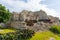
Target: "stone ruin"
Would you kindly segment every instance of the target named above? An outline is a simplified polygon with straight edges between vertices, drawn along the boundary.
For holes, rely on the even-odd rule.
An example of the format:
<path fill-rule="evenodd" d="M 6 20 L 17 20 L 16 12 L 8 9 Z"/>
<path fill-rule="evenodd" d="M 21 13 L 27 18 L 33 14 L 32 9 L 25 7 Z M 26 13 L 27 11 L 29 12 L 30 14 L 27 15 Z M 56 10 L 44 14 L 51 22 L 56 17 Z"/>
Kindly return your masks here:
<path fill-rule="evenodd" d="M 31 29 L 37 31 L 41 31 L 48 30 L 48 26 L 51 26 L 55 24 L 56 25 L 58 25 L 60 22 L 59 23 L 59 18 L 50 16 L 47 15 L 46 12 L 45 12 L 42 10 L 34 12 L 25 10 L 23 10 L 23 11 L 19 13 L 13 12 L 11 17 L 9 21 L 7 26 L 13 27 L 19 29 Z"/>

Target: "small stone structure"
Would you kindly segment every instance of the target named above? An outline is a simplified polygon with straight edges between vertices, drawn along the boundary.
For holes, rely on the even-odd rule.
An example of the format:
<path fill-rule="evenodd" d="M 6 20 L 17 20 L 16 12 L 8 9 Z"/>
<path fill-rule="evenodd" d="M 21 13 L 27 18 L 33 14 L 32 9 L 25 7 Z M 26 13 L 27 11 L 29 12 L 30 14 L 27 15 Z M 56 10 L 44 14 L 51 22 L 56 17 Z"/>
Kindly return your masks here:
<path fill-rule="evenodd" d="M 0 27 L 4 27 L 5 29 L 6 25 L 5 23 L 4 23 L 0 23 Z"/>

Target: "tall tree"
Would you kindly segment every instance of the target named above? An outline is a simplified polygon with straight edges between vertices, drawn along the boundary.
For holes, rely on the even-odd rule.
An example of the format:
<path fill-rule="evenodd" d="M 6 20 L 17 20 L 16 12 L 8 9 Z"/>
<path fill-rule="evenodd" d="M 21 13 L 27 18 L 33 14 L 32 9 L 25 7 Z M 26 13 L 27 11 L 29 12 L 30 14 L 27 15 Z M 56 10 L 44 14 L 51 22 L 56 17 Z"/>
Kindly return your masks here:
<path fill-rule="evenodd" d="M 0 5 L 0 23 L 3 22 L 7 22 L 9 19 L 11 14 L 7 8 L 6 10 L 6 7 L 1 4 Z"/>

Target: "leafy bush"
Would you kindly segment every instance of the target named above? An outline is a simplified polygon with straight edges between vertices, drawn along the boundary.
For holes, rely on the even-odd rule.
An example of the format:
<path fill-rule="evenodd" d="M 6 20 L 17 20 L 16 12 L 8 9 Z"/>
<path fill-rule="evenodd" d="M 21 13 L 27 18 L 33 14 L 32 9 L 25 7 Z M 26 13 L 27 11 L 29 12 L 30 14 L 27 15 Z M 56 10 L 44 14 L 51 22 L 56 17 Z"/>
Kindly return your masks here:
<path fill-rule="evenodd" d="M 55 33 L 60 34 L 60 26 L 57 26 L 55 25 L 49 28 L 50 30 L 51 31 Z"/>
<path fill-rule="evenodd" d="M 0 40 L 27 40 L 32 37 L 32 36 L 34 33 L 34 31 L 26 29 L 22 30 L 18 30 L 15 32 L 3 34 L 0 34 Z"/>
<path fill-rule="evenodd" d="M 35 32 L 32 30 L 26 29 L 22 29 L 24 30 L 18 30 L 17 35 L 18 35 L 17 38 L 21 40 L 26 40 L 32 37 Z"/>
<path fill-rule="evenodd" d="M 0 29 L 7 29 L 7 27 L 0 26 Z"/>
<path fill-rule="evenodd" d="M 9 33 L 8 34 L 4 34 L 2 35 L 1 33 L 0 37 L 0 40 L 13 40 L 15 36 L 14 33 Z"/>
<path fill-rule="evenodd" d="M 0 29 L 4 29 L 4 27 L 0 26 Z"/>

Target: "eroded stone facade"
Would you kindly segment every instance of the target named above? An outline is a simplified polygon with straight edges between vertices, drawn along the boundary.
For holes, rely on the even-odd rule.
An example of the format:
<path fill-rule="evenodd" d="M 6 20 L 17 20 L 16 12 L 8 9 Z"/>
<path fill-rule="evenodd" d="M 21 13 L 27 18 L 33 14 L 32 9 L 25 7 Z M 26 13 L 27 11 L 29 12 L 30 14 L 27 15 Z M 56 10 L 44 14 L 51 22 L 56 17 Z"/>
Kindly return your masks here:
<path fill-rule="evenodd" d="M 49 25 L 50 27 L 53 23 L 54 21 L 55 23 L 59 21 L 59 19 L 51 16 L 48 16 L 45 12 L 41 10 L 36 12 L 26 11 L 28 10 L 23 10 L 23 11 L 19 13 L 13 12 L 11 18 L 10 23 L 10 27 L 13 27 L 19 29 L 28 29 L 26 28 L 31 29 L 32 29 L 36 31 L 41 30 L 47 30 L 48 28 Z M 56 21 L 55 22 L 55 20 L 56 20 Z"/>

